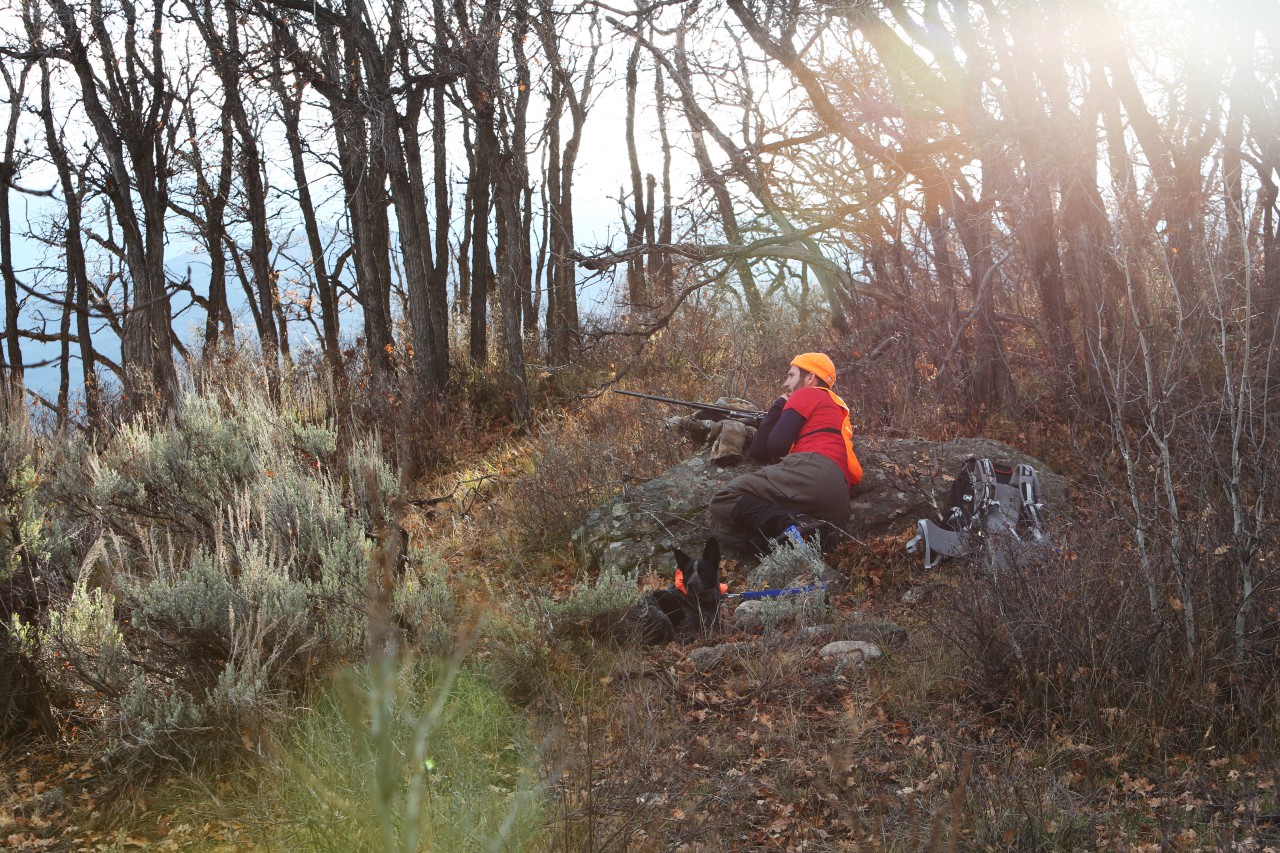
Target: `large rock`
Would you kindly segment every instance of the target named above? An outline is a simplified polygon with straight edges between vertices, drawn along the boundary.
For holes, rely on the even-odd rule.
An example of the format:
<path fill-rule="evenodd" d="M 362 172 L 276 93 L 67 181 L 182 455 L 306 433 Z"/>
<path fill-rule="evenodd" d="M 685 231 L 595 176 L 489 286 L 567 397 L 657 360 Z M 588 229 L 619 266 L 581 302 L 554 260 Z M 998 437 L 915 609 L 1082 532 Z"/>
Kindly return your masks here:
<path fill-rule="evenodd" d="M 761 467 L 750 460 L 731 467 L 720 467 L 700 453 L 648 481 L 628 486 L 617 498 L 591 511 L 572 537 L 580 561 L 592 570 L 655 572 L 664 577 L 672 577 L 675 567 L 671 552 L 674 547 L 699 553 L 711 531 L 706 509 L 712 495 L 736 476 Z M 948 505 L 951 480 L 969 455 L 991 458 L 1004 463 L 1030 463 L 1037 471 L 1049 516 L 1067 503 L 1067 479 L 1049 470 L 1043 463 L 1003 443 L 983 438 L 962 438 L 944 442 L 859 436 L 856 447 L 865 475 L 852 495 L 850 533 L 861 538 L 909 531 L 920 517 L 938 518 L 940 508 Z"/>
<path fill-rule="evenodd" d="M 853 534 L 873 536 L 908 529 L 921 517 L 939 518 L 942 508 L 949 505 L 951 482 L 968 457 L 988 458 L 1006 464 L 1030 464 L 1037 473 L 1049 515 L 1066 507 L 1068 487 L 1066 478 L 1050 470 L 1043 462 L 1001 442 L 986 438 L 959 438 L 940 443 L 916 439 L 884 439 L 867 436 L 858 440 L 857 449 L 864 471 L 863 480 L 853 493 L 851 500 Z"/>

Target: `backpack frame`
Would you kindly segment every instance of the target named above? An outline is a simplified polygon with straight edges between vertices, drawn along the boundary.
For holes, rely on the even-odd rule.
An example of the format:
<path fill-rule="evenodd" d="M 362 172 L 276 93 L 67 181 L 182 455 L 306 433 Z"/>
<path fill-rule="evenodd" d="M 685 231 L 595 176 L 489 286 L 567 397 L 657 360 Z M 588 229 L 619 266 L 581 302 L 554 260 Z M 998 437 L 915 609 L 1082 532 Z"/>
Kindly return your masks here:
<path fill-rule="evenodd" d="M 906 545 L 907 553 L 916 553 L 922 544 L 925 569 L 934 569 L 944 558 L 965 556 L 998 536 L 1007 536 L 1018 542 L 1038 542 L 1044 539 L 1041 520 L 1042 502 L 1038 477 L 1033 467 L 1027 464 L 1003 465 L 987 459 L 969 456 L 952 484 L 949 515 L 939 522 L 921 518 L 917 523 L 917 534 Z"/>

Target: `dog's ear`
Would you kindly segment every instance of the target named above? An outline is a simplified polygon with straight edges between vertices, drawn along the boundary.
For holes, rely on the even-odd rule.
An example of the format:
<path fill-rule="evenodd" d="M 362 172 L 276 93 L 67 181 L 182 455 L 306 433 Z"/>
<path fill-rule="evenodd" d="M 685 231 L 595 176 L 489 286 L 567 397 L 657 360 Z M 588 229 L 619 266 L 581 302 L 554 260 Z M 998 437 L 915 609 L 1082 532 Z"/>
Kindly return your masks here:
<path fill-rule="evenodd" d="M 698 580 L 701 591 L 708 593 L 718 593 L 719 572 L 719 568 L 718 564 L 704 559 L 699 564 Z"/>
<path fill-rule="evenodd" d="M 704 548 L 702 558 L 713 566 L 718 566 L 721 558 L 719 543 L 717 537 L 712 537 L 707 542 Z"/>
<path fill-rule="evenodd" d="M 694 561 L 684 552 L 678 548 L 673 548 L 677 566 L 686 576 L 690 574 L 690 570 Z"/>

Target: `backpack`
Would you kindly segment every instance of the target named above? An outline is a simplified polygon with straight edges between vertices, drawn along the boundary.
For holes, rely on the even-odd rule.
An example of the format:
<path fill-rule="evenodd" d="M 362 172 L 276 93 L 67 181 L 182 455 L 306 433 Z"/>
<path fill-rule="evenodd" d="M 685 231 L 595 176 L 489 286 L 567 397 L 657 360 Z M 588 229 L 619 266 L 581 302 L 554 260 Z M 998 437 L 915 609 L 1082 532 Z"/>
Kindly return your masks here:
<path fill-rule="evenodd" d="M 966 556 L 985 541 L 1002 534 L 1018 542 L 1038 542 L 1043 540 L 1040 513 L 1043 508 L 1038 477 L 1033 467 L 1027 464 L 1005 465 L 970 456 L 952 482 L 949 514 L 939 523 L 925 518 L 917 521 L 917 535 L 905 545 L 908 553 L 915 553 L 923 543 L 925 569 L 932 569 L 945 558 Z"/>

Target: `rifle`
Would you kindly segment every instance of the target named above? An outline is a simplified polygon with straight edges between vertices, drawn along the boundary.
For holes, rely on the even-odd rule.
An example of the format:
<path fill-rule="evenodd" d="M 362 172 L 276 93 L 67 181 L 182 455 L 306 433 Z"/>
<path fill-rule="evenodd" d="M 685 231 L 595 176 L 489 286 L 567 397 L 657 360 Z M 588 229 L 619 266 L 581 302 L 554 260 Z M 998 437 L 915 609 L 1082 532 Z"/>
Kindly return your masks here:
<path fill-rule="evenodd" d="M 759 426 L 767 413 L 750 409 L 743 409 L 712 404 L 688 401 L 656 395 L 611 388 L 614 393 L 681 406 L 695 410 L 695 417 L 705 420 L 719 421 L 729 419 L 738 420 L 752 426 Z"/>

